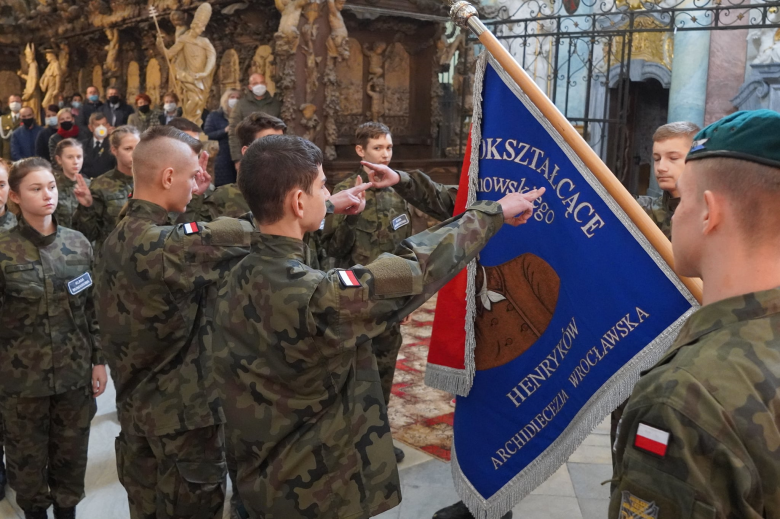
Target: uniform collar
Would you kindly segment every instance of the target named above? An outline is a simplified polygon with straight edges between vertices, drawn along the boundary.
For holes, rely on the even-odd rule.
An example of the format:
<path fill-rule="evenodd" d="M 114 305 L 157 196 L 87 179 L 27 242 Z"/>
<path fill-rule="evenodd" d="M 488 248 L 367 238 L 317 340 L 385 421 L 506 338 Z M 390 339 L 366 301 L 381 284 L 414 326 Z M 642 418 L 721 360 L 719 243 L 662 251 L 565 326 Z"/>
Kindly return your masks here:
<path fill-rule="evenodd" d="M 665 191 L 664 190 L 662 198 L 662 206 L 668 211 L 673 214 L 677 208 L 680 202 L 680 197 L 673 198 L 669 192 Z"/>
<path fill-rule="evenodd" d="M 736 323 L 762 318 L 780 312 L 780 287 L 773 289 L 741 295 L 725 299 L 702 307 L 692 315 L 683 326 L 677 338 L 676 343 L 679 347 L 689 344 L 708 334 Z"/>
<path fill-rule="evenodd" d="M 21 235 L 28 239 L 37 247 L 46 247 L 54 242 L 59 232 L 59 227 L 56 221 L 56 217 L 52 214 L 53 221 L 56 229 L 54 233 L 46 236 L 43 235 L 37 230 L 27 223 L 23 217 L 18 218 L 18 228 Z"/>
<path fill-rule="evenodd" d="M 124 215 L 130 217 L 152 220 L 156 225 L 165 225 L 169 223 L 168 214 L 167 210 L 160 206 L 149 201 L 137 199 L 130 199 L 122 212 L 123 213 L 120 217 Z"/>
<path fill-rule="evenodd" d="M 296 259 L 305 263 L 307 259 L 309 252 L 308 248 L 303 241 L 295 238 L 260 233 L 259 238 L 253 246 L 260 253 L 265 256 L 290 259 Z"/>
<path fill-rule="evenodd" d="M 63 171 L 56 169 L 55 172 L 55 177 L 58 182 L 65 186 L 74 186 L 77 182 L 76 180 L 72 180 L 65 175 Z"/>
<path fill-rule="evenodd" d="M 133 176 L 128 176 L 121 172 L 116 168 L 115 168 L 106 173 L 108 178 L 111 178 L 130 185 L 133 181 Z"/>

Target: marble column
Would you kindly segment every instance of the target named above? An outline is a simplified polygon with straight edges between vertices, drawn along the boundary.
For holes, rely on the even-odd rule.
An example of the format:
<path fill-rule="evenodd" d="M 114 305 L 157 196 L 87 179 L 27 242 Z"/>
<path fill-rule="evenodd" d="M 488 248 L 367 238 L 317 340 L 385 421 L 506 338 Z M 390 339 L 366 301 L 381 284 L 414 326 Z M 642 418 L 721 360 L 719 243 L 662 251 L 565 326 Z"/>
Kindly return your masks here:
<path fill-rule="evenodd" d="M 739 91 L 741 86 L 745 80 L 745 69 L 747 53 L 747 29 L 745 30 L 727 30 L 713 31 L 711 36 L 707 85 L 706 106 L 704 124 L 708 125 L 736 110 L 731 100 Z M 738 20 L 737 16 L 743 12 L 734 10 L 732 13 L 720 15 L 723 22 L 735 25 L 745 25 L 748 19 Z"/>
<path fill-rule="evenodd" d="M 674 54 L 672 66 L 672 76 L 669 99 L 668 122 L 689 121 L 703 126 L 705 117 L 710 51 L 710 31 L 678 31 L 674 36 Z"/>

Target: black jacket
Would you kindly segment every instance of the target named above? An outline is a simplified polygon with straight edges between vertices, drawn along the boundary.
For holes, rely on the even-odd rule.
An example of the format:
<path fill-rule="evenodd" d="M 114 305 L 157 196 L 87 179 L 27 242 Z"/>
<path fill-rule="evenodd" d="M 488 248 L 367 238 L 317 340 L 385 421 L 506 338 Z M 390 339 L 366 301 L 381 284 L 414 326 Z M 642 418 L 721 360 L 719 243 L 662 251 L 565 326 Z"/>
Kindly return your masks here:
<path fill-rule="evenodd" d="M 127 124 L 129 116 L 134 113 L 134 109 L 124 101 L 121 99 L 116 109 L 114 111 L 109 103 L 104 103 L 99 109 L 102 113 L 106 115 L 109 124 L 115 127 L 121 126 Z"/>
<path fill-rule="evenodd" d="M 88 131 L 89 118 L 91 114 L 95 112 L 100 110 L 103 105 L 103 103 L 99 101 L 95 103 L 92 103 L 86 100 L 82 105 L 80 109 L 79 114 L 76 119 L 76 124 L 85 131 Z"/>
<path fill-rule="evenodd" d="M 51 136 L 57 132 L 57 127 L 46 126 L 41 131 L 36 139 L 35 152 L 36 156 L 43 158 L 51 162 L 52 160 L 49 149 L 49 143 Z"/>
<path fill-rule="evenodd" d="M 94 178 L 116 167 L 115 158 L 110 150 L 109 138 L 107 137 L 103 140 L 100 147 L 94 147 L 94 138 L 91 133 L 87 133 L 82 141 L 84 150 L 84 161 L 81 173 L 88 178 Z"/>

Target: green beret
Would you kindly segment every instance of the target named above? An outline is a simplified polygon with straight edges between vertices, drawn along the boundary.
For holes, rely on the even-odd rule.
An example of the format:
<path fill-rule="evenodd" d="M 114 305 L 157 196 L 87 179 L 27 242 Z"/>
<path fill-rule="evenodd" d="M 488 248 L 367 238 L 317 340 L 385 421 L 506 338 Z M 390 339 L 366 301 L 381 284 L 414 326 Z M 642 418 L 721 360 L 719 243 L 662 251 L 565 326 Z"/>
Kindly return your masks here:
<path fill-rule="evenodd" d="M 774 167 L 780 168 L 780 113 L 765 109 L 760 110 L 740 111 L 725 117 L 711 124 L 702 130 L 695 136 L 691 149 L 686 157 L 686 161 L 716 157 L 726 157 L 755 162 Z"/>

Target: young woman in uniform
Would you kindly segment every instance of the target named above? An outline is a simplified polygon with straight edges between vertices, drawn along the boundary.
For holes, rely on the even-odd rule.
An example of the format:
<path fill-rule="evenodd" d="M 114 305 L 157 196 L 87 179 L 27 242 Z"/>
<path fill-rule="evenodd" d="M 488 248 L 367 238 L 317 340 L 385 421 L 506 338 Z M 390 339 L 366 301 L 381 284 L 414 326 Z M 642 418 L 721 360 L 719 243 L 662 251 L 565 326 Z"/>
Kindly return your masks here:
<path fill-rule="evenodd" d="M 90 179 L 84 179 L 80 173 L 84 162 L 83 144 L 75 139 L 69 138 L 61 141 L 56 145 L 54 157 L 57 163 L 58 169 L 54 171 L 58 190 L 58 204 L 54 215 L 59 226 L 73 228 L 73 216 L 80 203 L 91 203 L 92 199 L 89 190 Z"/>
<path fill-rule="evenodd" d="M 53 504 L 55 519 L 75 518 L 75 507 L 83 497 L 90 423 L 96 411 L 95 398 L 103 392 L 107 381 L 92 295 L 92 247 L 81 233 L 58 225 L 54 218 L 58 197 L 56 181 L 48 161 L 34 156 L 15 163 L 9 173 L 10 199 L 20 206 L 21 216 L 16 227 L 0 234 L 0 383 L 0 408 L 5 421 L 5 444 L 9 483 L 17 494 L 17 501 L 28 519 L 46 519 L 46 510 Z"/>

